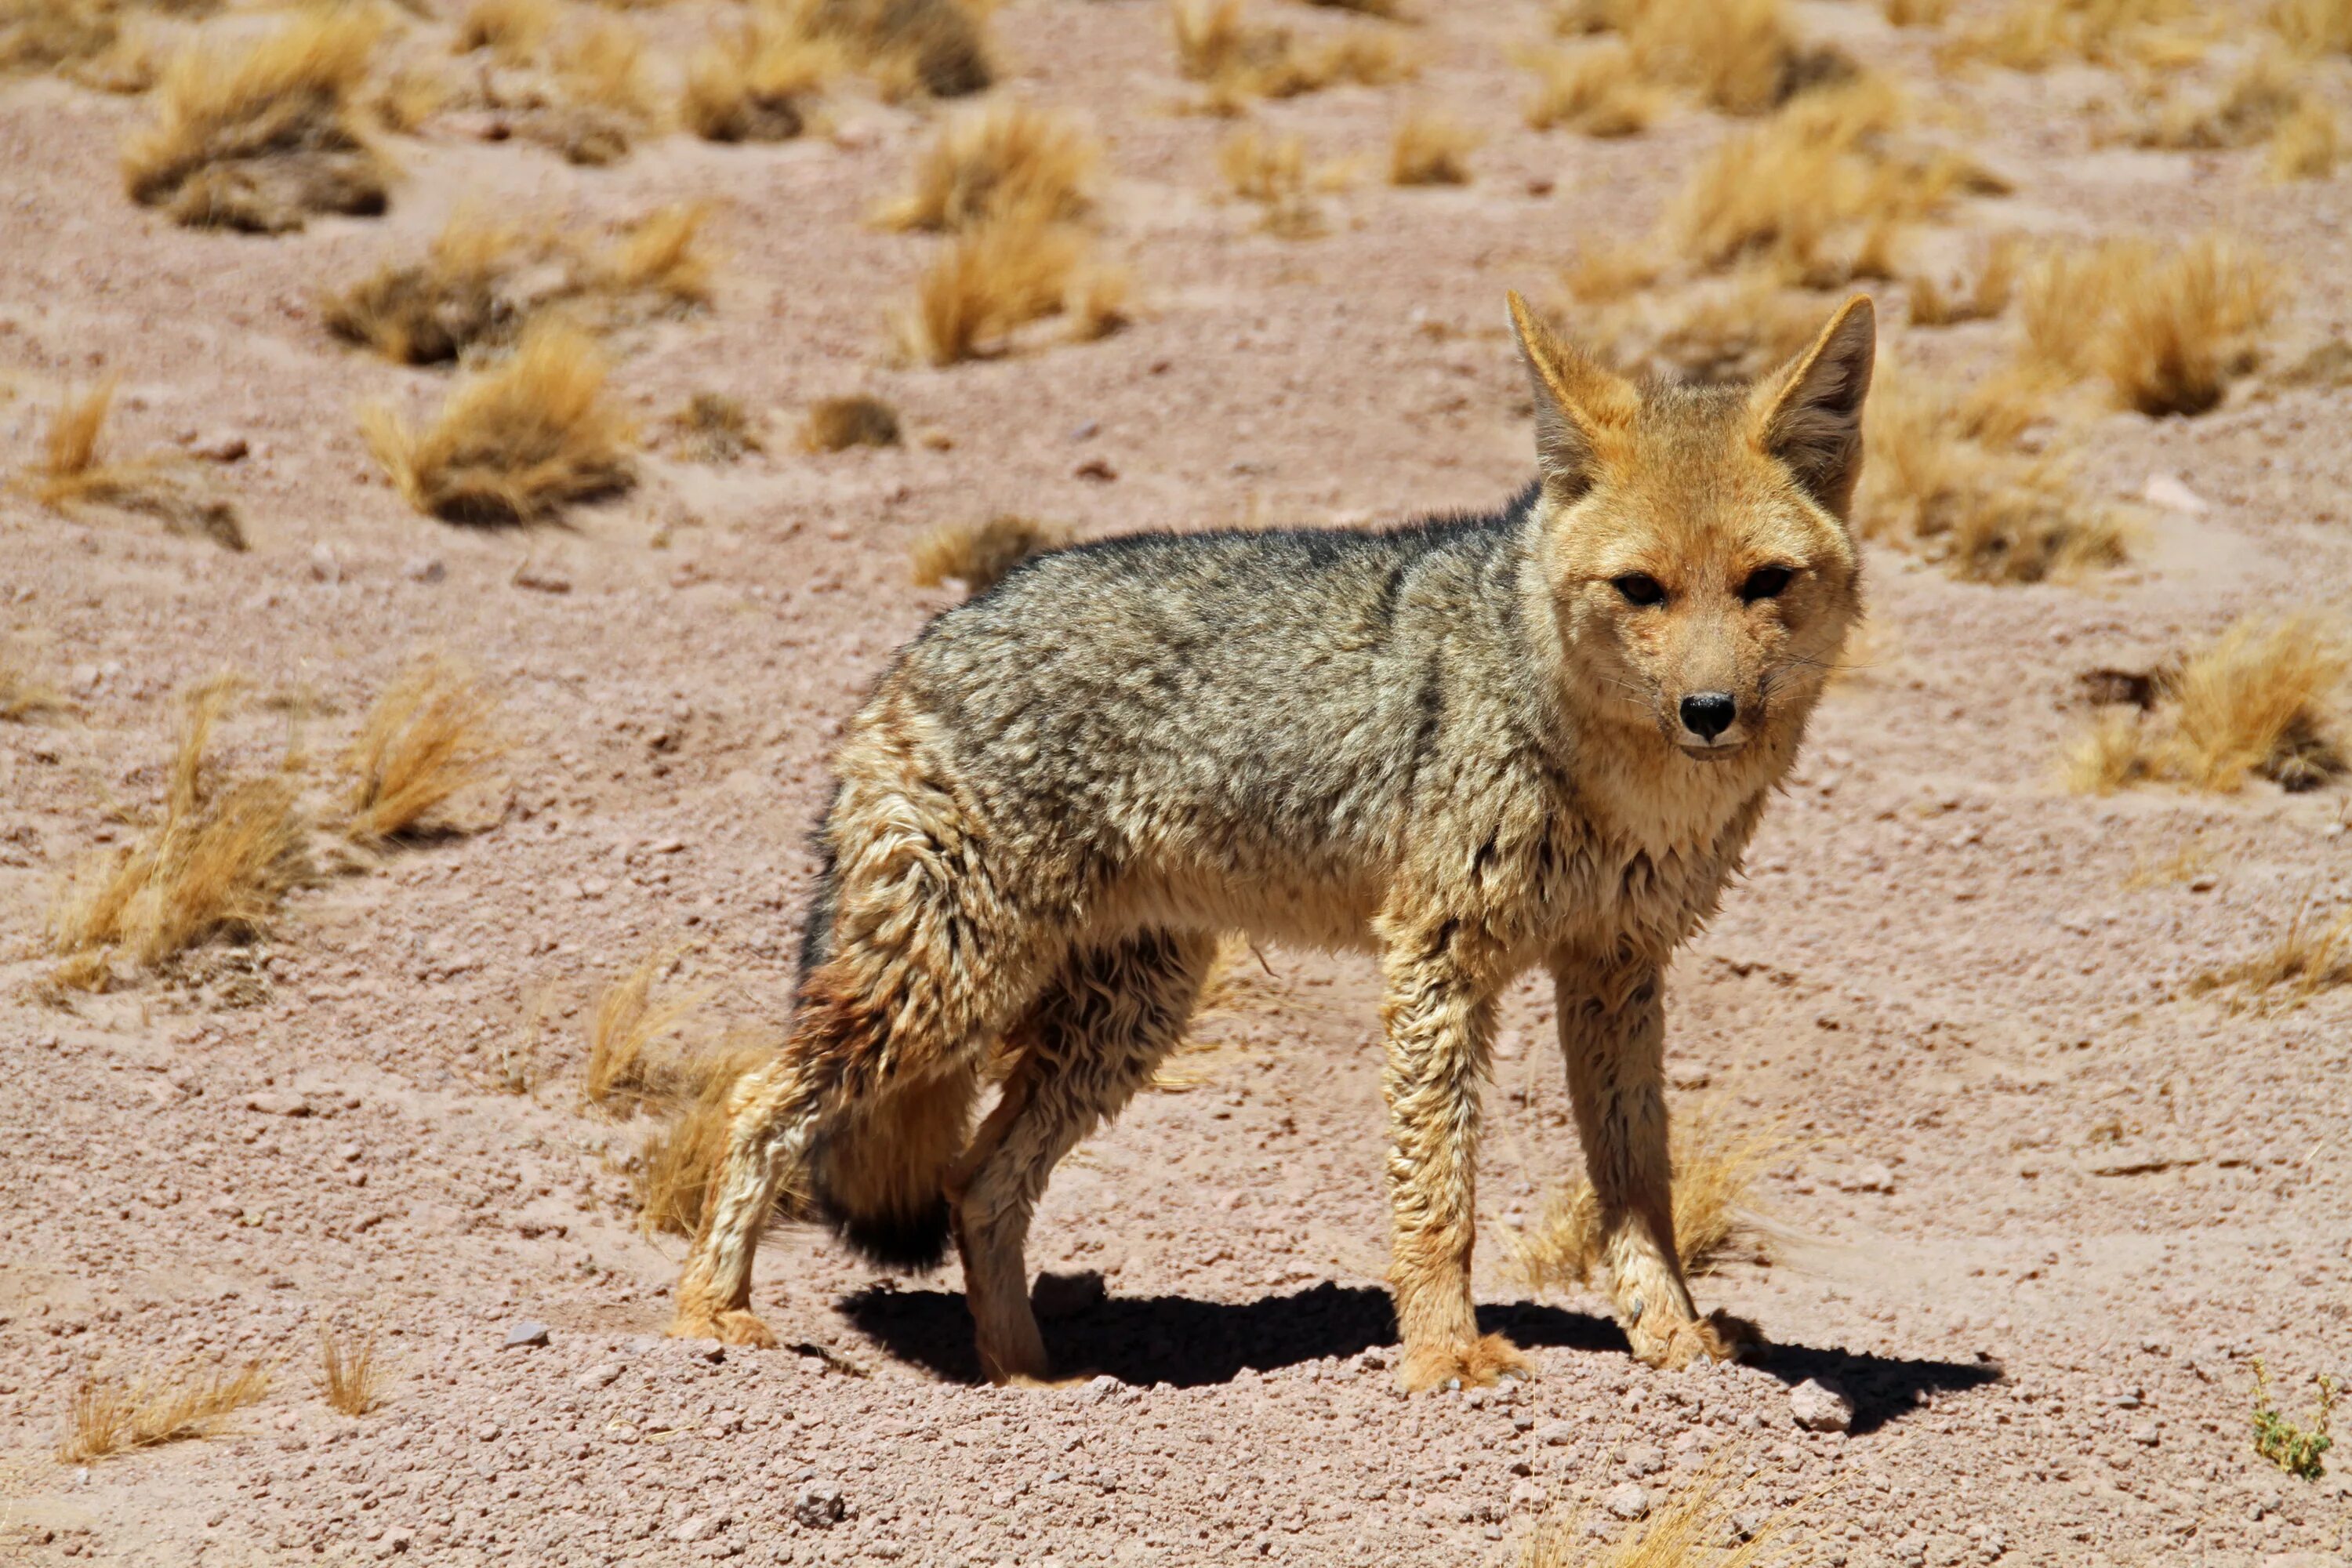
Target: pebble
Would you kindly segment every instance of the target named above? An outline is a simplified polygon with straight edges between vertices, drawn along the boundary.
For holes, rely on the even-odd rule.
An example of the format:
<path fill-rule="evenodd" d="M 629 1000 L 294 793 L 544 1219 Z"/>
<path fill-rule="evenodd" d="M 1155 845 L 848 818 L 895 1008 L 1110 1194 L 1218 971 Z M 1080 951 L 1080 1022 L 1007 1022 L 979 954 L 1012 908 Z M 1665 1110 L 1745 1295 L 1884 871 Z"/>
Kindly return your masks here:
<path fill-rule="evenodd" d="M 257 1092 L 247 1097 L 245 1101 L 245 1109 L 260 1113 L 289 1117 L 303 1117 L 310 1114 L 310 1106 L 301 1096 L 279 1092 Z"/>
<path fill-rule="evenodd" d="M 622 1365 L 614 1361 L 596 1364 L 576 1375 L 572 1381 L 574 1387 L 586 1391 L 606 1387 L 619 1377 L 623 1370 Z"/>
<path fill-rule="evenodd" d="M 1624 1449 L 1624 1460 L 1626 1471 L 1630 1476 L 1637 1479 L 1654 1474 L 1665 1468 L 1666 1459 L 1662 1450 L 1650 1444 L 1634 1444 Z"/>
<path fill-rule="evenodd" d="M 544 1323 L 527 1321 L 511 1324 L 505 1334 L 502 1348 L 507 1349 L 541 1347 L 548 1344 L 550 1331 Z"/>
<path fill-rule="evenodd" d="M 846 1516 L 846 1502 L 839 1487 L 827 1482 L 813 1481 L 801 1488 L 795 1498 L 793 1508 L 795 1519 L 803 1526 L 819 1529 L 827 1529 Z"/>
<path fill-rule="evenodd" d="M 1644 1489 L 1635 1482 L 1626 1481 L 1610 1489 L 1602 1499 L 1603 1506 L 1610 1514 L 1621 1520 L 1634 1521 L 1646 1517 L 1651 1508 L 1650 1499 Z"/>
<path fill-rule="evenodd" d="M 1545 1424 L 1534 1432 L 1534 1441 L 1546 1446 L 1563 1447 L 1573 1443 L 1580 1433 L 1577 1424 L 1563 1419 Z"/>
<path fill-rule="evenodd" d="M 404 574 L 408 580 L 421 584 L 436 584 L 446 579 L 446 570 L 443 562 L 434 557 L 415 557 L 409 560 L 403 568 Z"/>
<path fill-rule="evenodd" d="M 1850 1400 L 1841 1392 L 1814 1379 L 1807 1379 L 1790 1391 L 1790 1413 L 1797 1425 L 1808 1430 L 1820 1432 L 1849 1430 L 1853 1415 L 1853 1408 Z"/>

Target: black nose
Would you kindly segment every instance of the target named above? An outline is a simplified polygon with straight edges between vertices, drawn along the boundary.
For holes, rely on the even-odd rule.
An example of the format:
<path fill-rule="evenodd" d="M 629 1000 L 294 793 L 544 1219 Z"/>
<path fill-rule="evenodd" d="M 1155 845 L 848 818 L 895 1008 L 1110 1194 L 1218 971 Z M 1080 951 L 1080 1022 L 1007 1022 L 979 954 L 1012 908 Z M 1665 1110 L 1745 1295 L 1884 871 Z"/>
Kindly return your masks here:
<path fill-rule="evenodd" d="M 1685 696 L 1681 701 L 1679 710 L 1682 721 L 1690 731 L 1709 742 L 1731 725 L 1737 715 L 1737 705 L 1734 698 L 1727 692 L 1703 692 Z"/>

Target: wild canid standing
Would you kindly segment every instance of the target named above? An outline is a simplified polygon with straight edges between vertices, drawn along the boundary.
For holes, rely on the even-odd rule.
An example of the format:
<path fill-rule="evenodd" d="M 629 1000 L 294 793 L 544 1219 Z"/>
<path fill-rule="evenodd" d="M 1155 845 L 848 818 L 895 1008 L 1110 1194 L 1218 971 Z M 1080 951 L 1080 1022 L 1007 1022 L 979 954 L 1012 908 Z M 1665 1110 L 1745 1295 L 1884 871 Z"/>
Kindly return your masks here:
<path fill-rule="evenodd" d="M 750 1305 L 755 1237 L 781 1196 L 885 1264 L 930 1266 L 956 1241 L 985 1373 L 997 1381 L 1045 1377 L 1050 1365 L 1029 1302 L 1024 1248 L 1032 1212 L 1057 1160 L 1132 1097 L 1181 1037 L 1220 932 L 1375 952 L 1383 979 L 1394 1291 L 1407 1388 L 1488 1383 L 1524 1365 L 1507 1340 L 1477 1331 L 1470 1289 L 1479 1097 L 1498 994 L 1530 964 L 1551 972 L 1568 1080 L 1602 1226 L 1610 1296 L 1636 1356 L 1664 1366 L 1728 1353 L 1727 1320 L 1696 1311 L 1673 1238 L 1662 1062 L 1662 974 L 1675 949 L 1714 912 L 1859 609 L 1857 553 L 1847 524 L 1875 340 L 1869 300 L 1850 300 L 1804 353 L 1751 389 L 1633 385 L 1554 338 L 1513 295 L 1509 310 L 1534 383 L 1540 479 L 1503 511 L 1390 530 L 1134 535 L 1043 555 L 933 623 L 899 655 L 842 741 L 789 1043 L 736 1089 L 730 1142 L 677 1293 L 675 1334 L 773 1343 Z M 1002 1075 L 1001 1099 L 974 1130 L 982 1084 Z"/>

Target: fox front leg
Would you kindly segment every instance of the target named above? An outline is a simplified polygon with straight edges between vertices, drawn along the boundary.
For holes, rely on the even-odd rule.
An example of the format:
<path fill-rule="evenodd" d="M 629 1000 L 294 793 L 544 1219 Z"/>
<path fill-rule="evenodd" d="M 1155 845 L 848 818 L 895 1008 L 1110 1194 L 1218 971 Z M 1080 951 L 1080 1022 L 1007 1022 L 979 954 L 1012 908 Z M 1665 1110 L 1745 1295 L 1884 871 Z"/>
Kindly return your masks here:
<path fill-rule="evenodd" d="M 1567 1076 L 1589 1177 L 1600 1209 L 1601 1262 L 1616 1316 L 1637 1358 L 1653 1366 L 1681 1367 L 1701 1354 L 1719 1361 L 1733 1353 L 1730 1321 L 1698 1318 L 1684 1275 L 1675 1237 L 1663 1057 L 1664 1029 L 1662 973 L 1647 963 L 1587 963 L 1567 959 L 1555 965 L 1557 1013 Z"/>

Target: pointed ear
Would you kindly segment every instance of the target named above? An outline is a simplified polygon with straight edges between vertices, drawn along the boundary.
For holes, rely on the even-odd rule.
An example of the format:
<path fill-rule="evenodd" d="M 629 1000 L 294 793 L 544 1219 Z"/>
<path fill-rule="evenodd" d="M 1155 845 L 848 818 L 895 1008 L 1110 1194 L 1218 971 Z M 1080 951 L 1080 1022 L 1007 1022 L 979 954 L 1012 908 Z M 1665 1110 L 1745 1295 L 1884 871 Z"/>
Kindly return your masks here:
<path fill-rule="evenodd" d="M 1765 452 L 1784 463 L 1809 495 L 1842 521 L 1846 517 L 1863 463 L 1862 411 L 1871 384 L 1874 354 L 1874 310 L 1870 297 L 1857 294 L 1840 310 L 1809 349 L 1757 387 L 1751 400 L 1758 442 Z"/>
<path fill-rule="evenodd" d="M 1638 394 L 1630 383 L 1606 370 L 1552 333 L 1529 310 L 1516 291 L 1507 294 L 1510 319 L 1530 374 L 1536 415 L 1538 458 L 1546 486 L 1559 495 L 1570 498 L 1592 487 L 1600 447 L 1609 433 L 1630 423 L 1638 405 Z"/>

